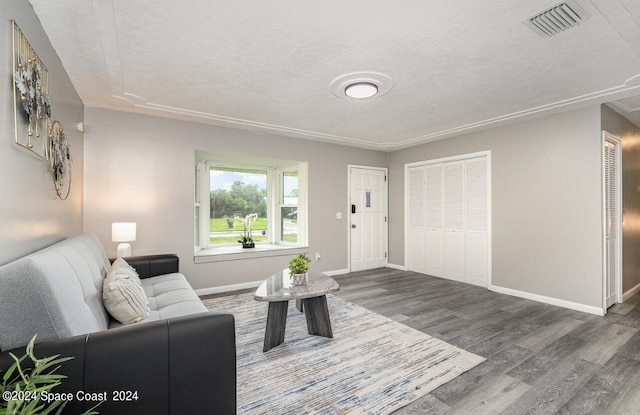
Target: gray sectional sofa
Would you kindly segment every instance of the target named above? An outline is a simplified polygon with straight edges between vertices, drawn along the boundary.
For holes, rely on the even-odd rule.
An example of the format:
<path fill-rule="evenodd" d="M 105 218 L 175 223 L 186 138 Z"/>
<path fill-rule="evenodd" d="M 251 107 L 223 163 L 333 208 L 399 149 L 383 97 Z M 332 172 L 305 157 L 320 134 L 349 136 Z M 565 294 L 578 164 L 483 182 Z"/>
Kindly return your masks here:
<path fill-rule="evenodd" d="M 60 391 L 107 392 L 108 400 L 97 409 L 104 414 L 172 414 L 201 413 L 234 414 L 236 410 L 236 367 L 234 318 L 231 314 L 212 312 L 207 310 L 179 270 L 179 260 L 175 254 L 125 258 L 137 273 L 148 302 L 148 315 L 139 322 L 124 325 L 113 319 L 105 308 L 102 300 L 103 282 L 112 265 L 97 237 L 91 234 L 81 234 L 0 267 L 0 371 L 4 371 L 12 362 L 7 351 L 21 356 L 32 335 L 37 334 L 36 356 L 57 354 L 75 357 L 61 367 L 60 372 L 68 376 L 60 387 Z M 70 401 L 64 413 L 78 413 L 91 407 L 91 402 Z M 120 391 L 136 391 L 137 400 L 121 402 L 111 399 Z"/>

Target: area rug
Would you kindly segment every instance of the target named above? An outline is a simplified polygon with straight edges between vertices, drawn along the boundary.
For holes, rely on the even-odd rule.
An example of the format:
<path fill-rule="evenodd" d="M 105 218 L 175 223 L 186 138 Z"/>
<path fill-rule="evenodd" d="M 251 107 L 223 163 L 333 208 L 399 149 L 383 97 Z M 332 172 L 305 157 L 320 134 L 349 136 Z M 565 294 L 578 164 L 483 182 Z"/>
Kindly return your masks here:
<path fill-rule="evenodd" d="M 237 413 L 245 415 L 270 414 L 284 415 L 317 414 L 388 414 L 406 405 L 482 362 L 484 358 L 470 353 L 354 304 L 332 295 L 327 296 L 334 339 L 308 335 L 305 316 L 296 309 L 294 300 L 290 302 L 284 343 L 266 352 L 262 352 L 268 304 L 255 301 L 252 293 L 203 300 L 209 309 L 234 313 L 236 324 L 237 363 Z"/>

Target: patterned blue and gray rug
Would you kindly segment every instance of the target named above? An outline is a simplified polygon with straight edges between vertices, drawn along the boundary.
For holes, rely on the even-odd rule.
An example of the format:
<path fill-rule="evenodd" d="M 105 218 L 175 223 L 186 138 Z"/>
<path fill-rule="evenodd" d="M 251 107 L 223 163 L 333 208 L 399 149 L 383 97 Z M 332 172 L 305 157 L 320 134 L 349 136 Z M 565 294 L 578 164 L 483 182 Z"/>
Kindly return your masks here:
<path fill-rule="evenodd" d="M 470 353 L 332 295 L 327 295 L 334 337 L 330 339 L 307 334 L 305 316 L 295 309 L 295 302 L 290 301 L 284 343 L 264 353 L 262 351 L 268 304 L 255 301 L 252 294 L 237 295 L 204 300 L 207 308 L 234 313 L 236 323 L 238 414 L 248 415 L 267 414 L 289 415 L 312 414 L 388 414 L 406 405 L 482 362 L 484 358 Z"/>

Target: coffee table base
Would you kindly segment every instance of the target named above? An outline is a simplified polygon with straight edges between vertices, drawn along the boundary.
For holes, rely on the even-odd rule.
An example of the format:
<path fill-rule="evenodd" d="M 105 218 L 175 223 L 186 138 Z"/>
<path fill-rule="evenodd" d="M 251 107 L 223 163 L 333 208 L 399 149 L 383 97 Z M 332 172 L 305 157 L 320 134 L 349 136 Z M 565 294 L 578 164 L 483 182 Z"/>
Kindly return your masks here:
<path fill-rule="evenodd" d="M 297 301 L 297 307 L 300 311 L 304 310 L 307 322 L 308 333 L 324 337 L 333 338 L 326 295 L 322 296 L 302 299 L 300 305 Z M 288 301 L 280 301 L 276 302 L 269 302 L 269 306 L 264 340 L 263 353 L 283 343 L 285 334 L 288 306 Z"/>
<path fill-rule="evenodd" d="M 268 313 L 264 340 L 263 353 L 278 345 L 284 342 L 288 305 L 288 301 L 281 301 L 279 302 L 269 302 Z"/>
<path fill-rule="evenodd" d="M 308 330 L 309 334 L 332 338 L 333 337 L 329 314 L 328 306 L 326 296 L 322 296 L 318 297 L 315 297 L 302 300 L 304 312 L 306 317 Z"/>

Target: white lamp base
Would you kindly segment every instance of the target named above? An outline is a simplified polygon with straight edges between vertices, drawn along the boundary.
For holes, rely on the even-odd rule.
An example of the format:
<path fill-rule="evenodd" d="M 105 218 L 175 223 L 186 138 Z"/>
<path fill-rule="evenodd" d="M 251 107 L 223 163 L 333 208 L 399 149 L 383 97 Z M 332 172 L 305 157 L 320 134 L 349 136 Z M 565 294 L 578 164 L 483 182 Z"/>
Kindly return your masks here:
<path fill-rule="evenodd" d="M 120 243 L 117 248 L 117 257 L 119 258 L 126 257 L 130 257 L 131 255 L 131 245 L 128 243 Z"/>

